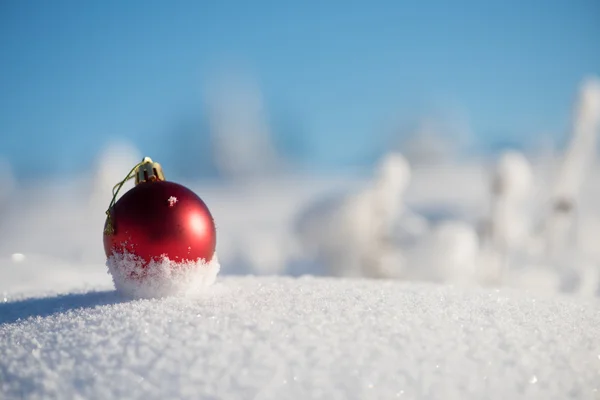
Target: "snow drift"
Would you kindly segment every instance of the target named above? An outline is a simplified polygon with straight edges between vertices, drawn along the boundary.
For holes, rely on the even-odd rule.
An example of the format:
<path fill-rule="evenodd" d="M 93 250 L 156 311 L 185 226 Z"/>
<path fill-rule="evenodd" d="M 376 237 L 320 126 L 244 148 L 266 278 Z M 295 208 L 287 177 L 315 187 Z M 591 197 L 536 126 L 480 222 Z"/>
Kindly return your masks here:
<path fill-rule="evenodd" d="M 297 399 L 432 398 L 457 399 L 596 399 L 600 388 L 598 377 L 600 340 L 598 304 L 561 297 L 534 297 L 523 292 L 457 288 L 392 281 L 321 278 L 251 277 L 225 278 L 199 297 L 127 301 L 107 287 L 61 295 L 20 299 L 9 297 L 0 306 L 0 394 L 3 399 L 81 398 L 92 399 L 121 398 L 148 400 L 170 398 L 186 399 L 209 398 Z"/>

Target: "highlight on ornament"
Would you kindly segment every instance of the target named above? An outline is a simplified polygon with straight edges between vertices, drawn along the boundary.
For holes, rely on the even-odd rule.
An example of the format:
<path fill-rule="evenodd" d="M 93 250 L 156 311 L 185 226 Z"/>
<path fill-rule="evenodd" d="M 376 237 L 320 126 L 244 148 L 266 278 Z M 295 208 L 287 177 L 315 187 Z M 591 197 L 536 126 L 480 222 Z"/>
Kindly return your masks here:
<path fill-rule="evenodd" d="M 121 182 L 113 187 L 113 197 L 107 211 L 103 239 L 108 269 L 117 290 L 131 297 L 161 297 L 171 295 L 195 293 L 215 282 L 220 267 L 216 253 L 216 230 L 214 220 L 207 206 L 201 198 L 185 186 L 166 180 L 161 165 L 146 157 L 133 167 Z M 125 183 L 135 178 L 135 186 L 117 200 L 117 196 Z"/>

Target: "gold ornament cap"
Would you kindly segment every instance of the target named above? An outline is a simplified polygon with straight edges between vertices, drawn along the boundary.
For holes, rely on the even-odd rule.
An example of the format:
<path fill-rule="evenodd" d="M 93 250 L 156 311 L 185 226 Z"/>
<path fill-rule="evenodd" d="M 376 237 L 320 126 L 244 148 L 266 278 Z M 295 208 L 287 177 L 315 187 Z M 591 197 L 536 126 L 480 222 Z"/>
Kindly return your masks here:
<path fill-rule="evenodd" d="M 135 185 L 145 182 L 164 181 L 165 179 L 163 171 L 161 166 L 159 163 L 155 162 L 149 157 L 145 157 L 135 171 Z"/>

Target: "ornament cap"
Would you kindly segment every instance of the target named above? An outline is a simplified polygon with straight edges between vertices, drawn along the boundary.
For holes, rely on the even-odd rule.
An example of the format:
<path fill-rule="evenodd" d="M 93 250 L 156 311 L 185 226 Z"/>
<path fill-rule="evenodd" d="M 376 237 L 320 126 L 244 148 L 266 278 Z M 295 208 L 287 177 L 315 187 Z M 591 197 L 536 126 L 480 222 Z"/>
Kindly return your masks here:
<path fill-rule="evenodd" d="M 161 166 L 159 163 L 155 162 L 149 157 L 145 157 L 135 171 L 135 185 L 145 182 L 164 181 L 165 179 L 163 171 Z"/>

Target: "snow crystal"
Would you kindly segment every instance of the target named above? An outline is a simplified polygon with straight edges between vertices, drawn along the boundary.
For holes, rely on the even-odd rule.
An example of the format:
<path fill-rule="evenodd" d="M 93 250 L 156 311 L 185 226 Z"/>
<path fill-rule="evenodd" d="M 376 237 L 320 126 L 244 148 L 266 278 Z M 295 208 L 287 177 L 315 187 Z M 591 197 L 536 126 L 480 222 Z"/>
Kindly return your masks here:
<path fill-rule="evenodd" d="M 127 300 L 111 289 L 0 302 L 0 396 L 3 400 L 55 398 L 117 399 L 238 399 L 389 399 L 398 397 L 413 399 L 597 399 L 600 337 L 598 302 L 563 296 L 532 296 L 520 291 L 472 289 L 406 282 L 360 279 L 265 277 L 224 277 L 197 297 Z"/>
<path fill-rule="evenodd" d="M 164 255 L 160 260 L 152 260 L 148 263 L 137 256 L 128 252 L 120 253 L 115 252 L 107 259 L 106 264 L 111 275 L 116 289 L 125 295 L 135 298 L 145 298 L 162 297 L 174 295 L 190 295 L 200 292 L 206 287 L 213 284 L 220 269 L 220 265 L 216 253 L 208 264 L 205 260 L 177 262 L 171 260 Z"/>
<path fill-rule="evenodd" d="M 176 197 L 172 196 L 170 196 L 167 201 L 168 201 L 170 207 L 172 207 L 177 203 L 178 199 Z"/>

